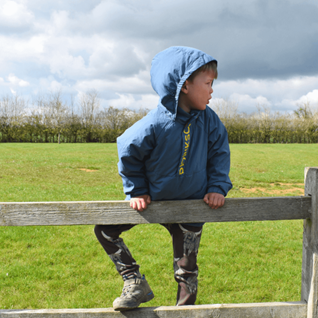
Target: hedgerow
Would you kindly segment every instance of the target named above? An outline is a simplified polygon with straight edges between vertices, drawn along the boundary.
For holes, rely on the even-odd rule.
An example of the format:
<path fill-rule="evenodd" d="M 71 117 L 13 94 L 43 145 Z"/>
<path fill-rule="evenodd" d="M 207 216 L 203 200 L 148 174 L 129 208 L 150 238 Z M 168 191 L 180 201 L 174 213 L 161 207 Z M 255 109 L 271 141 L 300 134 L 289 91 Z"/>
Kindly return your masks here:
<path fill-rule="evenodd" d="M 133 124 L 147 114 L 147 110 L 136 111 L 125 108 L 121 109 L 110 107 L 101 109 L 97 93 L 94 91 L 87 94 L 83 94 L 75 107 L 73 102 L 68 103 L 63 101 L 59 92 L 40 98 L 30 107 L 26 100 L 18 96 L 3 96 L 0 101 L 0 142 L 55 142 L 59 143 L 108 142 L 115 142 L 117 137 Z M 318 143 L 318 112 L 311 109 L 309 103 L 298 105 L 298 109 L 292 113 L 271 112 L 265 106 L 257 106 L 257 111 L 251 114 L 239 113 L 235 103 L 223 100 L 219 102 L 214 102 L 213 107 L 227 129 L 230 143 Z"/>

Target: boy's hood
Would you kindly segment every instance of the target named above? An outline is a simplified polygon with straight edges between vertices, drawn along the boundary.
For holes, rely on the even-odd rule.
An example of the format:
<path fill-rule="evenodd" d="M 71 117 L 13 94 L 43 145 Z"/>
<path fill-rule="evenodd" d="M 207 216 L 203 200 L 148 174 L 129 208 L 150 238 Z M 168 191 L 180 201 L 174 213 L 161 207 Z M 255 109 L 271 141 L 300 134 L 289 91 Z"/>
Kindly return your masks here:
<path fill-rule="evenodd" d="M 199 50 L 189 47 L 173 46 L 157 54 L 152 60 L 151 73 L 151 82 L 154 89 L 157 93 L 159 95 L 161 104 L 175 117 L 177 113 L 178 98 L 183 84 L 190 75 L 196 70 L 205 64 L 211 61 L 216 61 L 213 57 Z"/>

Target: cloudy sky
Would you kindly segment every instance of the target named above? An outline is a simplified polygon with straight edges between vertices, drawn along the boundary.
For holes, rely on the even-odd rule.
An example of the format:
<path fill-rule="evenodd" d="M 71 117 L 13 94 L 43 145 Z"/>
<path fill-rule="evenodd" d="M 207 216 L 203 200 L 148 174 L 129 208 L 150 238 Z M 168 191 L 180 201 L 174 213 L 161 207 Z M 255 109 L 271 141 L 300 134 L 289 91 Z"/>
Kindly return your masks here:
<path fill-rule="evenodd" d="M 65 99 L 72 95 L 75 99 L 81 94 L 93 90 L 98 91 L 102 106 L 107 106 L 151 109 L 156 107 L 158 99 L 151 86 L 149 72 L 152 58 L 158 52 L 170 46 L 177 45 L 194 47 L 209 53 L 219 61 L 219 77 L 214 86 L 214 103 L 223 99 L 232 101 L 238 105 L 239 110 L 250 113 L 256 110 L 256 105 L 263 105 L 274 111 L 292 111 L 305 102 L 309 102 L 311 106 L 318 107 L 318 0 L 312 0 L 178 0 L 0 0 L 0 95 L 15 94 L 32 99 L 41 94 L 61 91 Z"/>

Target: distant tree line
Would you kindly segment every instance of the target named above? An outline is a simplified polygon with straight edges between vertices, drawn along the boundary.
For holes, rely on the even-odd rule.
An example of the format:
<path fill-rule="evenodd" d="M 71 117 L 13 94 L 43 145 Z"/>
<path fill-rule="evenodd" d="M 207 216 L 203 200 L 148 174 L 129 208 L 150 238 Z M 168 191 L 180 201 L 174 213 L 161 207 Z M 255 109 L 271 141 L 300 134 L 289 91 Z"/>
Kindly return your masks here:
<path fill-rule="evenodd" d="M 226 127 L 228 132 L 230 143 L 318 143 L 318 112 L 311 109 L 308 102 L 298 105 L 298 109 L 292 113 L 287 113 L 271 112 L 266 106 L 256 105 L 257 111 L 251 114 L 238 113 L 236 103 L 226 101 L 222 101 L 214 105 L 214 109 Z"/>
<path fill-rule="evenodd" d="M 101 109 L 97 92 L 93 91 L 82 95 L 76 105 L 73 100 L 67 103 L 62 100 L 61 93 L 54 93 L 38 98 L 31 106 L 25 99 L 15 95 L 0 97 L 0 142 L 45 142 L 68 143 L 99 142 L 115 142 L 117 137 L 123 133 L 127 128 L 147 114 L 147 110 L 136 111 L 127 109 L 119 109 L 112 107 Z M 257 112 L 251 114 L 239 113 L 237 109 L 237 105 L 233 102 L 223 100 L 214 103 L 213 108 L 227 128 L 230 143 L 318 143 L 318 112 L 311 109 L 309 103 L 298 105 L 298 109 L 291 114 L 287 113 L 274 113 L 264 106 L 257 106 Z"/>
<path fill-rule="evenodd" d="M 112 107 L 101 109 L 97 93 L 94 91 L 89 93 L 81 95 L 79 102 L 75 105 L 72 99 L 70 103 L 62 102 L 61 93 L 54 93 L 37 99 L 30 108 L 25 99 L 17 96 L 5 96 L 0 99 L 0 142 L 54 142 L 58 143 L 109 142 L 115 142 L 117 137 L 121 134 L 134 123 L 146 115 L 147 110 L 134 111 L 127 109 L 119 109 Z"/>

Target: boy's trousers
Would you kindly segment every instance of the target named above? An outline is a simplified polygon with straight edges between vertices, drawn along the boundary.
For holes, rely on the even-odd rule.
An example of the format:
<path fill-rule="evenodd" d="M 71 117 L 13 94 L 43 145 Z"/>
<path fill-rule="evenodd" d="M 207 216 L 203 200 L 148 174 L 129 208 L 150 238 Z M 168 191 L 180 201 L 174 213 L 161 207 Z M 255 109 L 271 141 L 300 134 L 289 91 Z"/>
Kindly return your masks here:
<path fill-rule="evenodd" d="M 172 239 L 174 255 L 174 260 L 173 264 L 174 270 L 174 277 L 178 284 L 177 301 L 177 305 L 191 305 L 195 303 L 197 293 L 198 277 L 197 255 L 202 231 L 202 226 L 192 226 L 185 224 L 162 224 L 170 233 Z M 95 234 L 106 252 L 114 263 L 119 274 L 126 280 L 136 276 L 141 277 L 138 265 L 120 236 L 121 233 L 132 228 L 135 225 L 95 225 Z"/>

